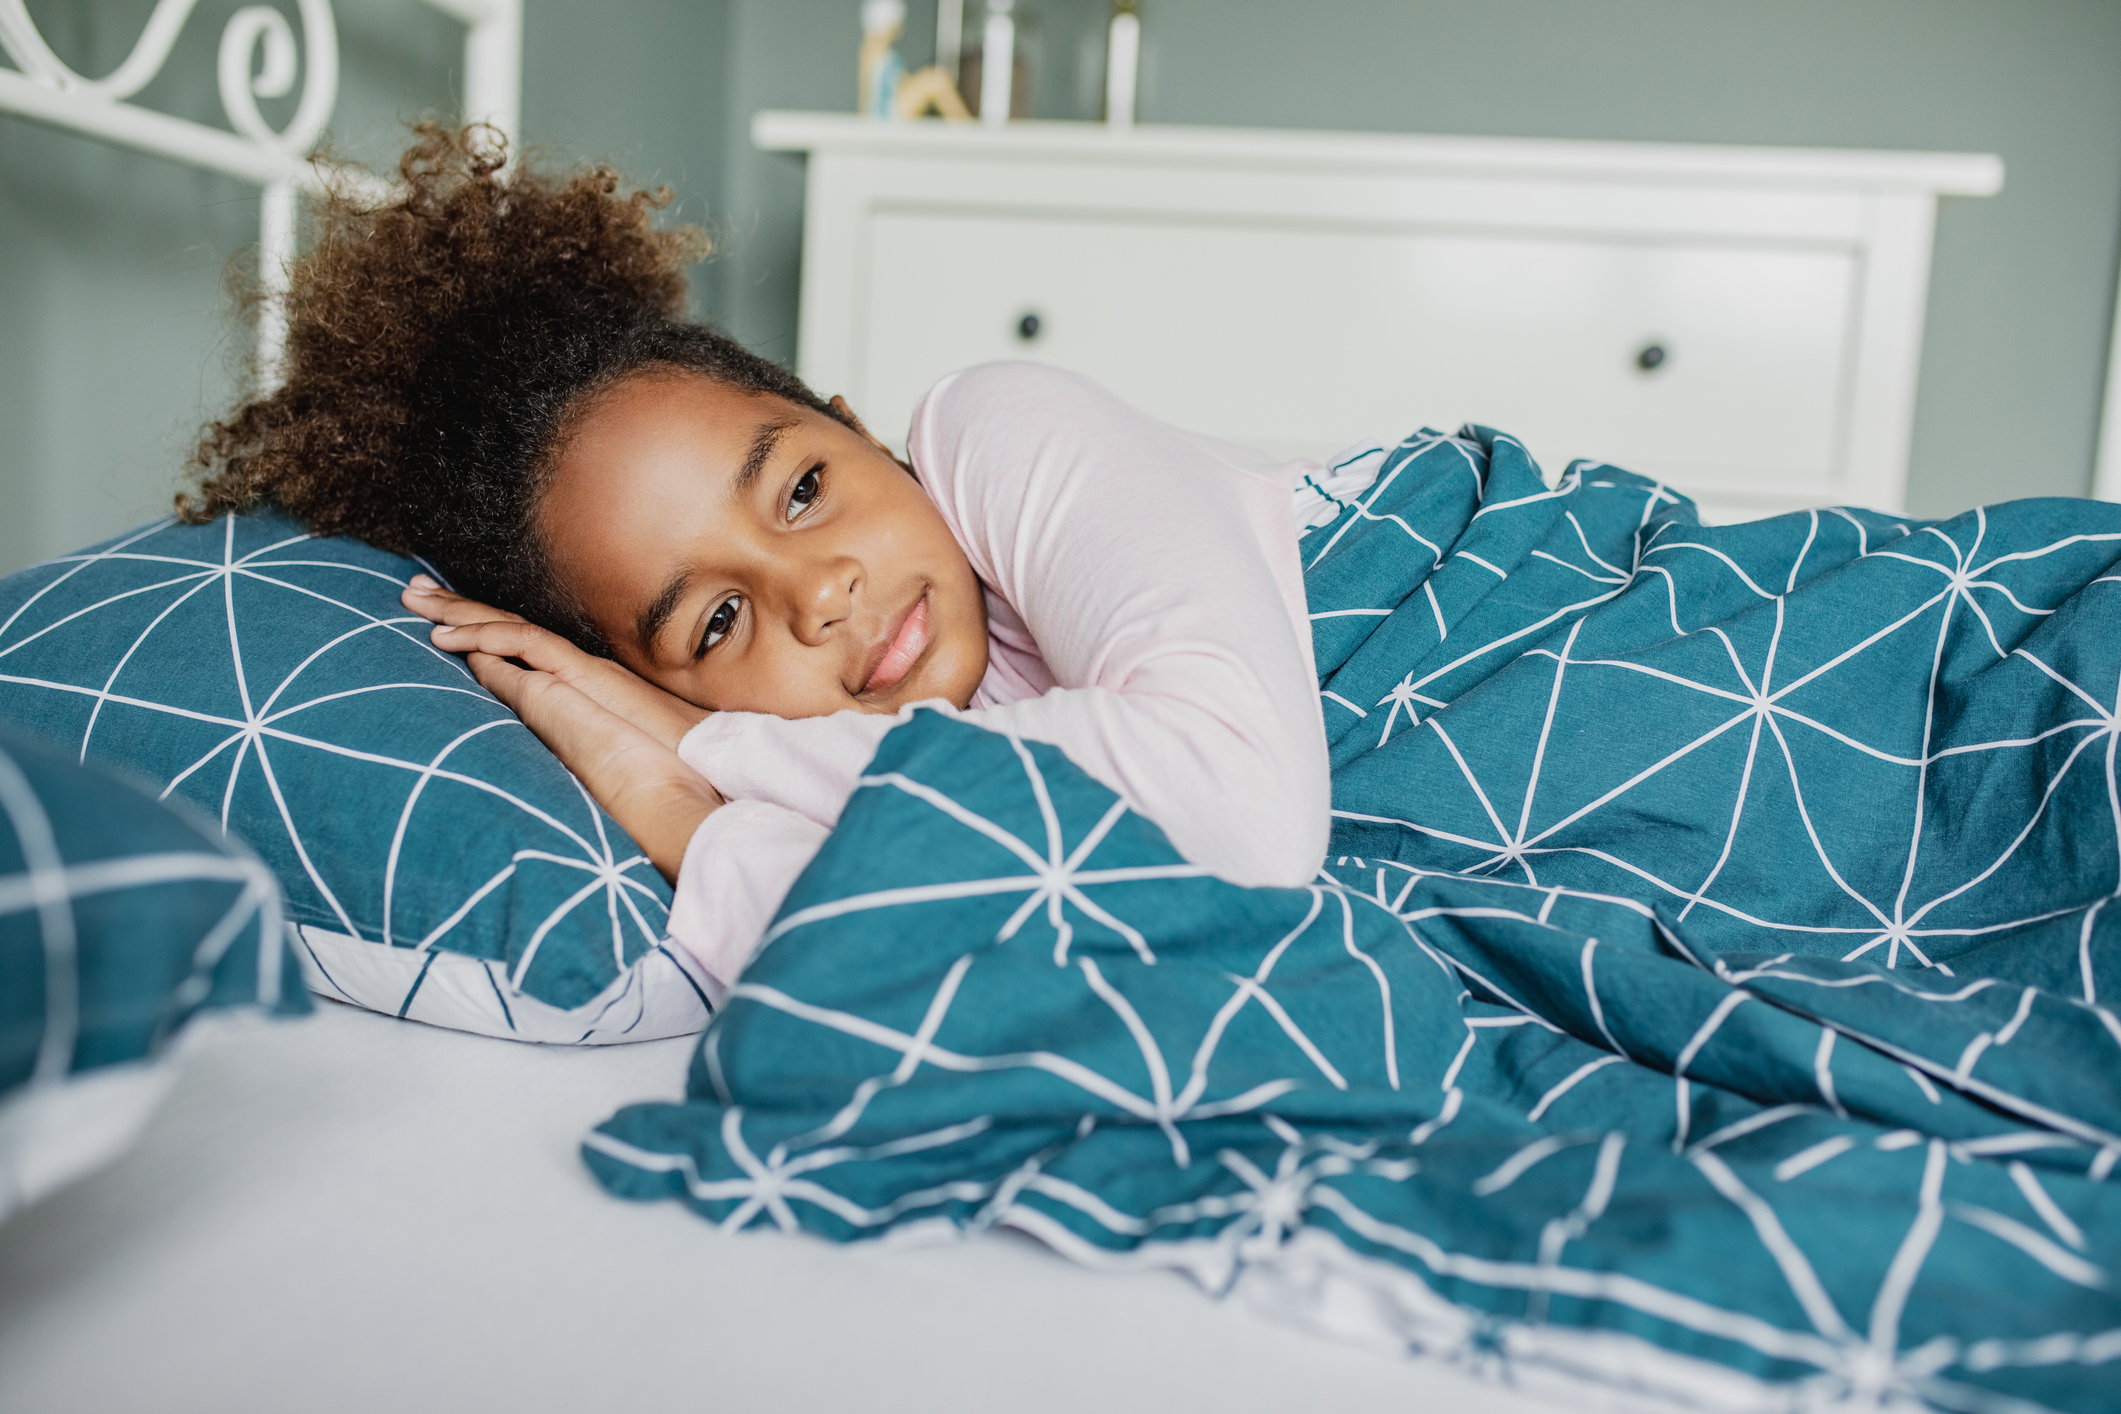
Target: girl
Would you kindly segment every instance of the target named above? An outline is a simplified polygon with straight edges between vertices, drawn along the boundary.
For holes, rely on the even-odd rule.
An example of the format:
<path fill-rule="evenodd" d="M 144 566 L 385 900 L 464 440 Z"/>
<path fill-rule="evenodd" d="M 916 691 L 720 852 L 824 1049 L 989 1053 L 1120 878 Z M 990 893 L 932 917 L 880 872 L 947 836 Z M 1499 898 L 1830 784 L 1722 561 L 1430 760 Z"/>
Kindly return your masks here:
<path fill-rule="evenodd" d="M 670 931 L 726 992 L 886 733 L 918 703 L 1057 747 L 1163 828 L 1179 851 L 1237 882 L 1292 885 L 1312 878 L 1327 847 L 1329 781 L 1290 497 L 1308 471 L 1165 428 L 1083 379 L 1030 364 L 989 365 L 945 378 L 915 410 L 903 464 L 847 408 L 682 314 L 686 268 L 705 248 L 698 232 L 650 227 L 668 193 L 624 195 L 604 168 L 563 179 L 503 167 L 496 147 L 426 126 L 399 164 L 407 194 L 382 211 L 327 203 L 312 252 L 294 273 L 285 385 L 210 428 L 198 455 L 203 480 L 178 508 L 194 521 L 274 502 L 324 534 L 349 534 L 432 563 L 461 593 L 416 577 L 403 600 L 569 767 L 675 885 Z"/>

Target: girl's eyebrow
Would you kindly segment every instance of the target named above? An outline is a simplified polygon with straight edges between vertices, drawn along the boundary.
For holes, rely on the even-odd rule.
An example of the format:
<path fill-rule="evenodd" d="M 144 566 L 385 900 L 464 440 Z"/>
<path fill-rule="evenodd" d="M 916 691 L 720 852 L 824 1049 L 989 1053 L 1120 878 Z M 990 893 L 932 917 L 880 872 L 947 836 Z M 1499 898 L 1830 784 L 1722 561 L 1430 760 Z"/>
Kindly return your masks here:
<path fill-rule="evenodd" d="M 651 602 L 637 614 L 636 631 L 640 647 L 652 657 L 655 642 L 684 598 L 690 583 L 689 572 L 681 568 L 669 579 Z M 754 483 L 786 434 L 801 425 L 796 418 L 780 418 L 763 423 L 755 433 L 733 483 L 733 494 L 741 495 Z"/>
<path fill-rule="evenodd" d="M 636 629 L 640 646 L 652 658 L 654 654 L 654 644 L 686 594 L 690 581 L 689 571 L 681 568 L 665 584 L 659 593 L 637 616 Z"/>
<path fill-rule="evenodd" d="M 733 485 L 734 493 L 739 494 L 747 491 L 761 473 L 784 435 L 801 424 L 795 418 L 781 418 L 762 424 L 754 435 Z"/>

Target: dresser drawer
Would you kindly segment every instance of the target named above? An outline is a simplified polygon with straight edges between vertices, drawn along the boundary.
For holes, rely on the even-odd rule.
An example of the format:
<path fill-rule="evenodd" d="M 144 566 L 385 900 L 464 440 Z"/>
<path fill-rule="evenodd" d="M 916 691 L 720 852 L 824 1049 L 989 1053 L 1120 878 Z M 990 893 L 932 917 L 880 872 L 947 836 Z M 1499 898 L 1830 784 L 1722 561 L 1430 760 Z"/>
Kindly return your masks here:
<path fill-rule="evenodd" d="M 1162 419 L 1230 440 L 1289 453 L 1322 454 L 1361 438 L 1480 421 L 1517 434 L 1553 474 L 1575 456 L 1603 458 L 1716 500 L 1725 491 L 1797 501 L 1836 499 L 1861 268 L 1854 249 L 1825 243 L 1676 240 L 1324 222 L 1249 221 L 880 205 L 870 212 L 846 391 L 879 434 L 902 439 L 914 401 L 939 375 L 974 362 L 1030 356 L 1089 373 Z"/>

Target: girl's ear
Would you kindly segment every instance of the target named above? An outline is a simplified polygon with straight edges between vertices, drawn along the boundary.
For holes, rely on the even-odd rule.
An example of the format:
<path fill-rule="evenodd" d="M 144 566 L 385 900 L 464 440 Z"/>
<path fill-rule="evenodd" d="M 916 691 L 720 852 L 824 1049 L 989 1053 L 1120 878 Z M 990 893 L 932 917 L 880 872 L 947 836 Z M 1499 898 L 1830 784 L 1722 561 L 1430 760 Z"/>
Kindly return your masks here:
<path fill-rule="evenodd" d="M 829 401 L 829 406 L 856 431 L 878 450 L 905 469 L 909 475 L 915 474 L 909 462 L 896 456 L 890 449 L 870 432 L 842 395 L 834 395 Z"/>

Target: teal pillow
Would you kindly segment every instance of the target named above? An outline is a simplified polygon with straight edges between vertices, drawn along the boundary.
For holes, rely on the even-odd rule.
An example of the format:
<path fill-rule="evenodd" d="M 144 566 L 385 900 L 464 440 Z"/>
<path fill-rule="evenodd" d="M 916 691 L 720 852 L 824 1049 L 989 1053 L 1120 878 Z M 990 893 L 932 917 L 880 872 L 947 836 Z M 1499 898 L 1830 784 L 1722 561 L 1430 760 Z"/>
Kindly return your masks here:
<path fill-rule="evenodd" d="M 170 1042 L 199 1013 L 238 1007 L 299 1014 L 311 1005 L 298 985 L 281 920 L 279 891 L 269 869 L 216 831 L 104 772 L 83 767 L 58 750 L 11 732 L 0 732 L 0 1218 L 108 1159 L 128 1143 L 168 1084 Z"/>
<path fill-rule="evenodd" d="M 0 717 L 85 757 L 113 762 L 201 808 L 257 853 L 279 879 L 304 976 L 318 993 L 402 1017 L 517 1039 L 572 1043 L 636 1040 L 698 1031 L 710 1011 L 689 959 L 665 943 L 670 891 L 651 863 L 542 744 L 452 656 L 429 645 L 426 624 L 402 609 L 398 594 L 421 565 L 351 539 L 315 537 L 280 513 L 258 513 L 197 526 L 164 522 L 0 580 Z"/>

